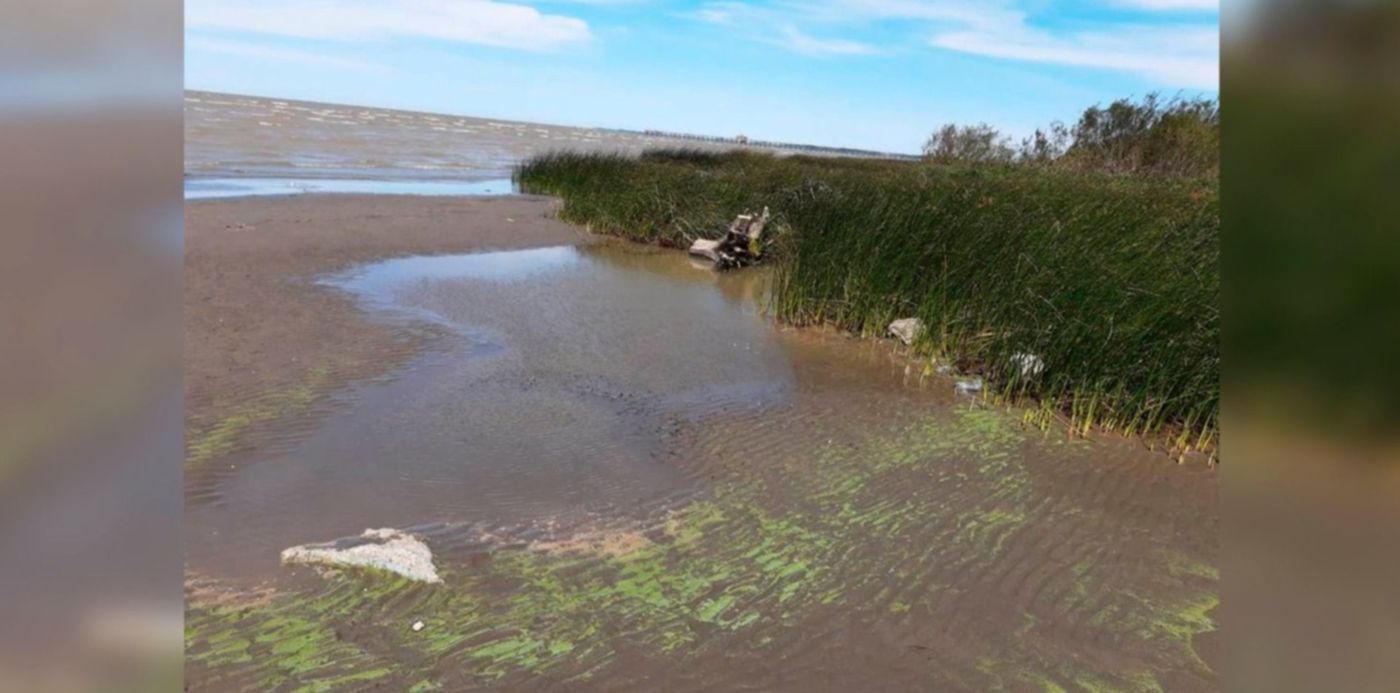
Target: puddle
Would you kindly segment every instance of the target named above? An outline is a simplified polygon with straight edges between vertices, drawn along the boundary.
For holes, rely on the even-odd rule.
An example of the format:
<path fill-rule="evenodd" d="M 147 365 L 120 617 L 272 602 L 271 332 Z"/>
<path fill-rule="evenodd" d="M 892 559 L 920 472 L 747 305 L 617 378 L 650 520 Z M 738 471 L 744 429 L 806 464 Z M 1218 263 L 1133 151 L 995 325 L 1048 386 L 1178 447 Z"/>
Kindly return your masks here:
<path fill-rule="evenodd" d="M 430 322 L 448 333 L 446 348 L 419 359 L 386 382 L 361 384 L 289 446 L 230 456 L 214 485 L 186 505 L 187 562 L 198 575 L 251 585 L 271 580 L 291 593 L 254 610 L 198 606 L 189 613 L 191 680 L 226 689 L 377 683 L 424 690 L 605 683 L 614 688 L 817 689 L 1053 690 L 1209 690 L 1216 684 L 1208 635 L 1216 599 L 1218 511 L 1213 471 L 1176 465 L 1124 441 L 1076 442 L 1021 426 L 1016 415 L 955 394 L 955 381 L 911 369 L 886 343 L 776 326 L 759 309 L 767 277 L 761 270 L 716 274 L 677 253 L 607 242 L 592 246 L 390 260 L 324 280 L 356 296 L 374 320 Z M 352 536 L 380 526 L 407 529 L 430 544 L 443 584 L 437 587 L 363 574 L 307 578 L 278 565 L 285 547 Z"/>
<path fill-rule="evenodd" d="M 515 190 L 511 179 L 497 179 L 481 181 L 437 180 L 410 179 L 388 180 L 333 178 L 198 178 L 191 177 L 184 180 L 184 200 L 195 200 L 257 196 L 271 196 L 313 193 L 324 194 L 374 194 L 448 196 L 488 196 L 513 194 Z"/>

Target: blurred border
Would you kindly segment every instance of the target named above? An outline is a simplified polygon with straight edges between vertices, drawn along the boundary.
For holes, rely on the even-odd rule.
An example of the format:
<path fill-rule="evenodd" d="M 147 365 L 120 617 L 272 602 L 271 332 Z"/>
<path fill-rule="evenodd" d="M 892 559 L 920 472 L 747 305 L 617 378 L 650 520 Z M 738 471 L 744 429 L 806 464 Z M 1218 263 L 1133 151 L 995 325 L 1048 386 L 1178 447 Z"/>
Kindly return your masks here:
<path fill-rule="evenodd" d="M 1224 9 L 1223 199 L 1224 203 L 1225 375 L 1222 449 L 1225 517 L 1223 625 L 1228 665 L 1223 678 L 1230 691 L 1388 691 L 1400 686 L 1400 661 L 1391 655 L 1400 643 L 1400 602 L 1392 597 L 1400 581 L 1400 476 L 1397 472 L 1397 417 L 1400 407 L 1396 368 L 1396 297 L 1400 297 L 1400 194 L 1400 6 L 1392 2 L 1228 2 Z"/>
<path fill-rule="evenodd" d="M 180 337 L 182 5 L 165 0 L 19 0 L 0 9 L 0 204 L 7 246 L 0 258 L 0 597 L 0 690 L 154 690 L 179 688 L 181 637 L 181 430 Z M 1400 12 L 1393 2 L 1228 2 L 1224 8 L 1224 164 L 1226 319 L 1225 419 L 1222 452 L 1226 518 L 1224 623 L 1228 687 L 1237 690 L 1392 690 L 1400 679 L 1400 605 L 1390 591 L 1400 580 L 1400 517 L 1394 346 L 1400 159 Z"/>
<path fill-rule="evenodd" d="M 0 265 L 0 539 L 0 690 L 162 690 L 179 688 L 182 639 L 180 322 L 182 119 L 182 4 L 165 0 L 19 0 L 0 9 L 0 203 L 4 231 Z"/>

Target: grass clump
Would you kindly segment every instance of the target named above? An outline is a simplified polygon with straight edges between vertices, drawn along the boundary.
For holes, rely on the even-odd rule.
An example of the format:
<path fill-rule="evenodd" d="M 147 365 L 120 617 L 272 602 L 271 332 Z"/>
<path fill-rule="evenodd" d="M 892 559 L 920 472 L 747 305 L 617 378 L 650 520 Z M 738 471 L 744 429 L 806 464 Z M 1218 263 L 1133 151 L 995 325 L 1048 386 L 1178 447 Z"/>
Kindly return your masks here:
<path fill-rule="evenodd" d="M 715 237 L 736 213 L 768 207 L 774 212 L 776 277 L 770 303 L 778 318 L 796 324 L 829 323 L 862 333 L 880 334 L 892 319 L 918 316 L 927 327 L 917 348 L 956 359 L 962 369 L 983 374 L 1010 400 L 1038 400 L 1045 415 L 1064 411 L 1080 431 L 1099 425 L 1133 434 L 1170 434 L 1174 449 L 1213 449 L 1219 410 L 1219 189 L 1213 178 L 1144 178 L 996 164 L 965 166 L 882 160 L 660 150 L 637 157 L 561 152 L 538 156 L 519 165 L 514 177 L 523 189 L 563 197 L 562 218 L 632 240 L 682 248 L 698 237 Z M 1025 355 L 1035 355 L 1044 368 L 1025 369 Z"/>

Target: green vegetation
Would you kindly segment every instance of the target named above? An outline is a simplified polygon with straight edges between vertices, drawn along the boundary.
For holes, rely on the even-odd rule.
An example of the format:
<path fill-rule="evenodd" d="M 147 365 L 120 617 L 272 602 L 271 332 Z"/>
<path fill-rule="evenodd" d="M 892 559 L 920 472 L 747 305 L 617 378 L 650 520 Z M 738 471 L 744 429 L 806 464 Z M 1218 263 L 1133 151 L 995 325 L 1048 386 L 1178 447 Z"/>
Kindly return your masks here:
<path fill-rule="evenodd" d="M 443 584 L 423 585 L 380 571 L 338 571 L 321 583 L 244 604 L 192 599 L 186 618 L 187 657 L 196 680 L 229 688 L 321 690 L 371 680 L 389 689 L 452 690 L 546 680 L 568 687 L 600 674 L 623 653 L 666 659 L 678 666 L 725 650 L 747 652 L 787 640 L 818 624 L 874 618 L 945 624 L 976 603 L 984 626 L 967 629 L 959 649 L 939 652 L 938 673 L 951 687 L 984 690 L 1061 687 L 1092 678 L 1102 690 L 1158 691 L 1169 677 L 1211 678 L 1193 647 L 1193 638 L 1212 629 L 1218 582 L 1209 556 L 1126 547 L 1128 558 L 1105 564 L 1093 559 L 1118 541 L 1103 531 L 1120 520 L 1063 498 L 1048 506 L 1035 498 L 1024 446 L 1036 456 L 1072 455 L 1075 445 L 1026 435 L 1009 415 L 994 409 L 965 406 L 907 423 L 868 427 L 850 439 L 817 442 L 772 458 L 760 469 L 745 468 L 715 479 L 712 493 L 628 528 L 646 537 L 626 551 L 547 552 L 512 546 L 487 555 L 439 553 Z M 1053 565 L 1035 600 L 1009 605 L 1006 586 L 1030 552 L 1046 545 L 1047 527 L 1090 523 L 1061 536 L 1076 536 L 1075 551 L 1034 554 Z M 1110 654 L 1086 658 L 1064 642 L 1065 632 L 1041 624 L 1064 621 L 1089 629 Z M 716 440 L 715 456 L 728 456 L 738 445 Z"/>
<path fill-rule="evenodd" d="M 562 217 L 600 233 L 676 247 L 719 233 L 736 213 L 769 207 L 774 214 L 772 247 L 777 272 L 770 305 L 777 318 L 796 324 L 828 323 L 865 334 L 880 335 L 892 319 L 916 316 L 928 326 L 915 348 L 987 377 L 1009 401 L 1039 401 L 1042 422 L 1058 411 L 1068 414 L 1076 431 L 1100 425 L 1132 434 L 1168 435 L 1175 450 L 1213 449 L 1219 409 L 1219 205 L 1217 181 L 1209 178 L 1109 175 L 1056 166 L 964 165 L 667 150 L 630 158 L 615 155 L 558 153 L 542 155 L 520 165 L 514 177 L 524 189 L 563 197 Z M 1026 354 L 1040 358 L 1044 369 L 1024 369 Z"/>
<path fill-rule="evenodd" d="M 1218 101 L 1207 99 L 1162 99 L 1158 94 L 1149 94 L 1138 102 L 1122 98 L 1105 107 L 1094 106 L 1085 110 L 1073 126 L 1057 121 L 1021 140 L 1019 146 L 1013 146 L 1012 139 L 985 123 L 974 125 L 946 124 L 934 132 L 924 145 L 924 156 L 935 163 L 1011 163 L 1068 170 L 1185 176 L 1217 176 L 1219 170 L 1220 114 Z"/>

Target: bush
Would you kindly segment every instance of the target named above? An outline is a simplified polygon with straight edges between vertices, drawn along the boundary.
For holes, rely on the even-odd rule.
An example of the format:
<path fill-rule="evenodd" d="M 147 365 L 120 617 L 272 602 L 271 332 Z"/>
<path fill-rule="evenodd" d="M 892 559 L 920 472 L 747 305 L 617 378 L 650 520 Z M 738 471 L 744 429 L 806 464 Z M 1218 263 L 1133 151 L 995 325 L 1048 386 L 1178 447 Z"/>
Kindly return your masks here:
<path fill-rule="evenodd" d="M 1218 101 L 1203 99 L 1162 99 L 1158 94 L 1149 94 L 1138 103 L 1123 98 L 1105 107 L 1094 106 L 1086 109 L 1073 127 L 1057 122 L 1026 137 L 1014 151 L 1007 138 L 990 125 L 962 126 L 947 124 L 931 135 L 924 147 L 925 158 L 938 163 L 979 163 L 1006 162 L 1120 174 L 1156 174 L 1195 177 L 1219 175 L 1220 117 Z"/>
<path fill-rule="evenodd" d="M 1072 131 L 1072 142 L 1062 159 L 1064 164 L 1080 169 L 1124 173 L 1149 173 L 1194 176 L 1219 174 L 1219 108 L 1217 102 L 1203 99 L 1162 101 L 1156 94 L 1149 94 L 1140 104 L 1122 98 L 1105 108 L 1093 107 L 1086 110 Z"/>
<path fill-rule="evenodd" d="M 973 126 L 959 126 L 955 124 L 947 124 L 931 135 L 923 148 L 924 155 L 928 160 L 938 163 L 974 163 L 1009 162 L 1013 160 L 1015 152 L 1009 145 L 1009 140 L 988 124 L 983 123 Z"/>

